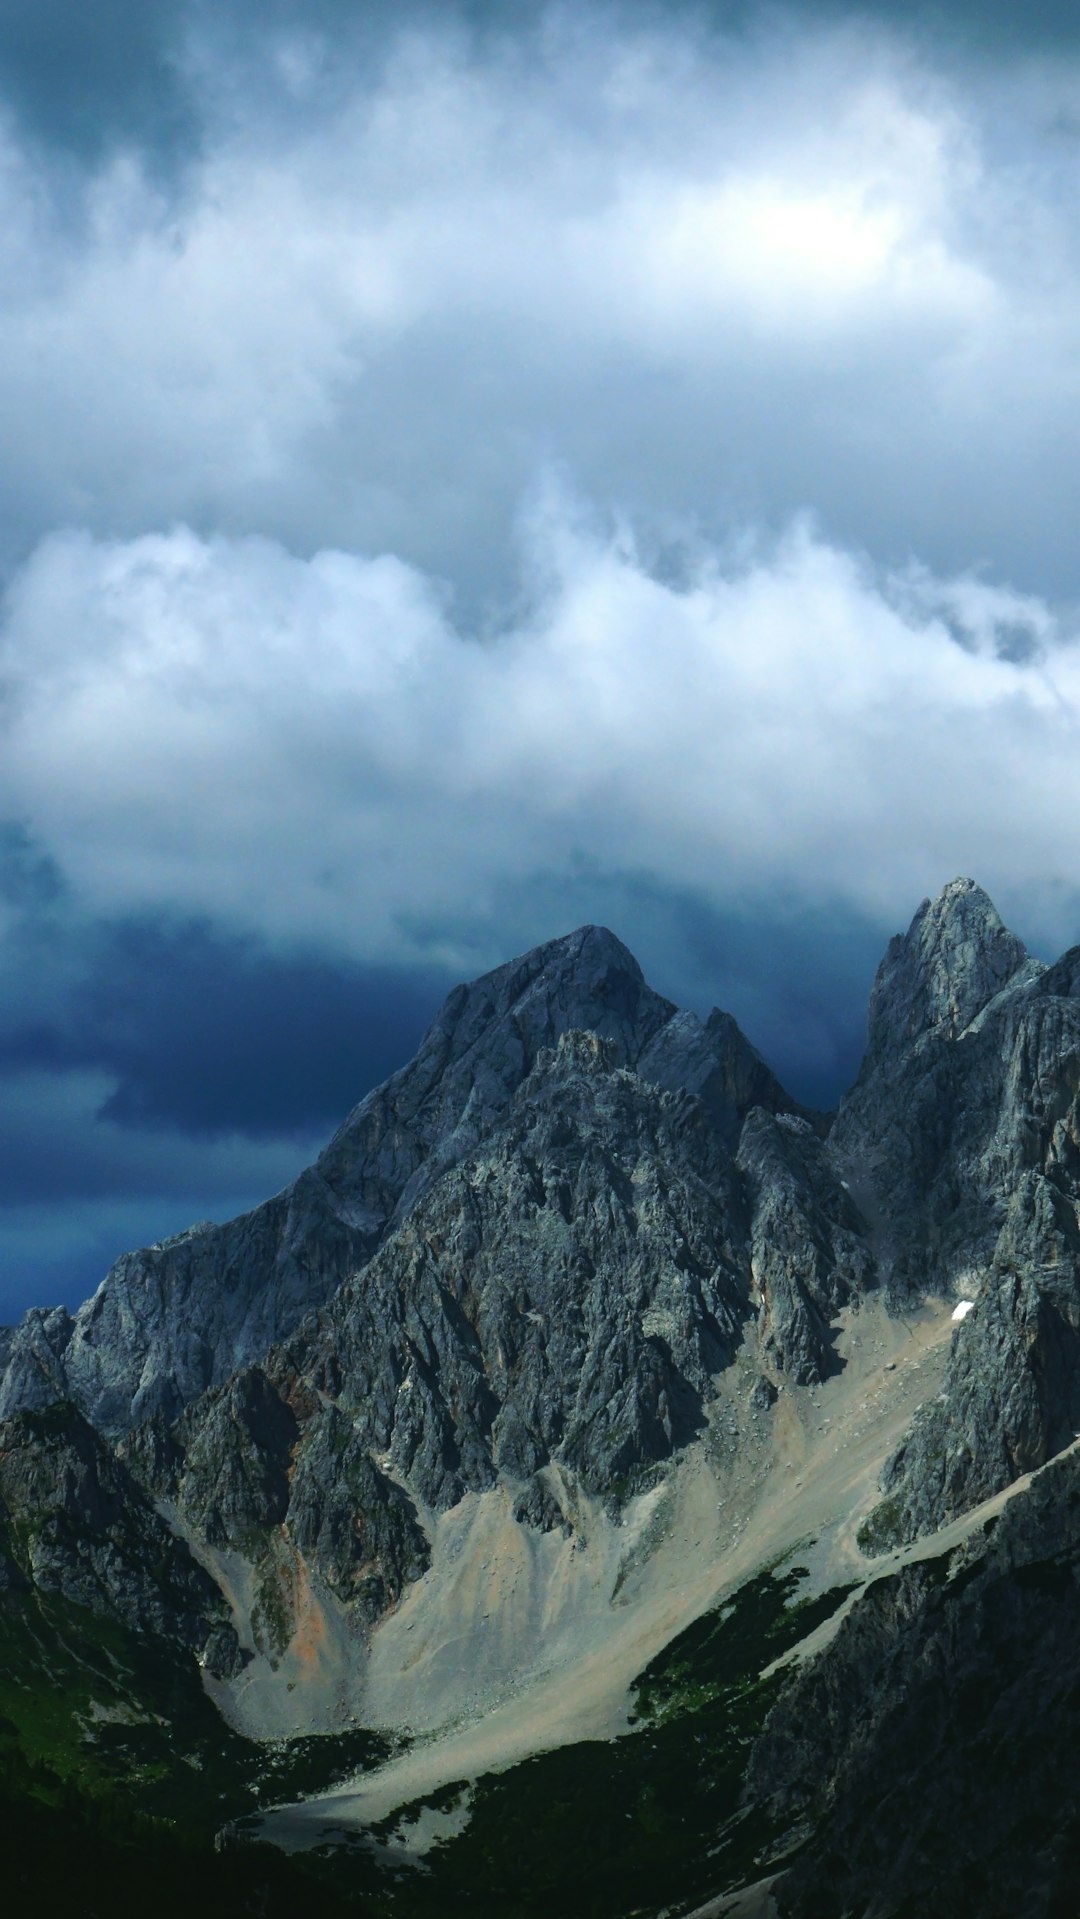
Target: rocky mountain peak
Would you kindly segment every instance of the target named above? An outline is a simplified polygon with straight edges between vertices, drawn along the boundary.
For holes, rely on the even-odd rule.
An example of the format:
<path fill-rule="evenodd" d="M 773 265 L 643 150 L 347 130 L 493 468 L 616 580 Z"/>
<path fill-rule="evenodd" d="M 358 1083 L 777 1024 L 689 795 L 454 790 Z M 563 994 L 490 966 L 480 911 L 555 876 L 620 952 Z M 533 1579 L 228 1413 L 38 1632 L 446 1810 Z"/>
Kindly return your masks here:
<path fill-rule="evenodd" d="M 76 1318 L 41 1316 L 12 1336 L 0 1386 L 0 1412 L 68 1396 L 114 1434 L 157 1413 L 175 1417 L 184 1403 L 258 1358 L 311 1310 L 327 1303 L 348 1273 L 360 1269 L 437 1180 L 488 1136 L 539 1059 L 568 1032 L 588 1032 L 604 1043 L 607 1066 L 634 1066 L 676 1013 L 673 1004 L 649 988 L 632 953 L 607 929 L 587 924 L 452 990 L 412 1060 L 354 1108 L 313 1167 L 273 1200 L 222 1227 L 207 1227 L 122 1257 Z"/>
<path fill-rule="evenodd" d="M 530 1065 L 541 1045 L 553 1045 L 563 1031 L 588 1029 L 617 1044 L 628 1062 L 633 1061 L 650 1036 L 674 1014 L 675 1007 L 650 989 L 634 956 L 612 932 L 602 927 L 587 924 L 566 935 L 546 943 L 451 992 L 428 1037 L 444 1036 L 455 1059 L 482 1043 L 488 1034 L 509 1019 L 520 1038 Z"/>
<path fill-rule="evenodd" d="M 968 877 L 951 880 L 935 899 L 922 902 L 907 933 L 891 940 L 876 977 L 870 1000 L 868 1060 L 903 1052 L 915 1041 L 932 1031 L 950 1039 L 963 1032 L 1028 958 L 1025 946 L 1004 924 L 986 892 Z"/>

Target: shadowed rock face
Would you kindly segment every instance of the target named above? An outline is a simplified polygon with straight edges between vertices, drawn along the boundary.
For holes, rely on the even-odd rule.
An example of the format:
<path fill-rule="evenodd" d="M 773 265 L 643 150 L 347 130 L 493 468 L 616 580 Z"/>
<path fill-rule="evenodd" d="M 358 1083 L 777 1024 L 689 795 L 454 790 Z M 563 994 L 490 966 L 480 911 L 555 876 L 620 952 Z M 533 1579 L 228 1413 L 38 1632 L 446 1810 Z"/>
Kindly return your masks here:
<path fill-rule="evenodd" d="M 869 1049 L 857 1083 L 841 1105 L 829 1144 L 877 1227 L 876 1247 L 886 1283 L 899 1302 L 935 1292 L 976 1297 L 975 1308 L 955 1333 L 942 1396 L 921 1414 L 883 1474 L 889 1533 L 898 1540 L 931 1530 L 1050 1458 L 1080 1427 L 1080 1005 L 1075 953 L 1048 969 L 1028 957 L 978 888 L 958 880 L 916 915 L 908 935 L 891 943 L 873 991 Z"/>
<path fill-rule="evenodd" d="M 429 1509 L 444 1510 L 502 1477 L 523 1484 L 523 1512 L 543 1500 L 537 1472 L 556 1460 L 588 1491 L 616 1494 L 634 1472 L 666 1457 L 698 1432 L 711 1379 L 732 1358 L 748 1308 L 744 1220 L 735 1172 L 699 1099 L 663 1093 L 616 1064 L 617 1046 L 590 1033 L 571 1032 L 543 1052 L 485 1146 L 445 1172 L 367 1266 L 344 1285 L 332 1304 L 266 1358 L 192 1406 L 155 1454 L 158 1484 L 209 1542 L 259 1555 L 259 1534 L 279 1525 L 340 1596 L 352 1598 L 352 1572 L 367 1566 L 386 1604 L 426 1565 L 426 1543 L 400 1481 Z"/>
<path fill-rule="evenodd" d="M 490 1142 L 435 1186 L 371 1264 L 346 1285 L 320 1323 L 290 1340 L 278 1361 L 341 1401 L 429 1505 L 443 1508 L 502 1473 L 525 1479 L 557 1456 L 592 1490 L 604 1491 L 634 1468 L 665 1457 L 698 1429 L 709 1378 L 731 1358 L 747 1307 L 741 1213 L 731 1167 L 696 1098 L 666 1095 L 615 1065 L 612 1047 L 591 1034 L 570 1033 L 540 1058 Z"/>
<path fill-rule="evenodd" d="M 1004 925 L 987 894 L 971 880 L 962 878 L 950 882 L 936 899 L 922 902 L 906 935 L 897 935 L 890 943 L 875 980 L 869 1004 L 867 1056 L 859 1080 L 879 1071 L 884 1063 L 903 1059 L 914 1045 L 932 1036 L 956 1039 L 1029 960 L 1025 946 Z"/>
<path fill-rule="evenodd" d="M 749 1771 L 749 1794 L 791 1838 L 809 1837 L 809 1845 L 774 1890 L 785 1919 L 838 1919 L 839 1915 L 907 1916 L 931 1911 L 948 1919 L 1065 1919 L 1076 1910 L 1076 1872 L 1080 1854 L 1080 1763 L 1075 1736 L 1080 1664 L 1076 1619 L 1080 1587 L 1080 1460 L 1072 1453 L 1052 1464 L 1009 1503 L 990 1535 L 978 1535 L 947 1558 L 915 1564 L 874 1584 L 858 1599 L 829 1649 L 797 1672 L 767 1721 Z"/>
<path fill-rule="evenodd" d="M 542 1051 L 571 1029 L 589 1030 L 605 1041 L 610 1065 L 638 1066 L 651 1084 L 698 1091 L 718 1133 L 731 1145 L 750 1106 L 799 1111 L 727 1015 L 714 1012 L 707 1024 L 681 1013 L 647 986 L 633 957 L 609 931 L 587 926 L 452 992 L 412 1062 L 357 1106 L 313 1167 L 266 1205 L 223 1226 L 200 1225 L 161 1244 L 121 1257 L 95 1295 L 73 1318 L 62 1310 L 32 1314 L 13 1337 L 0 1393 L 0 1415 L 69 1395 L 102 1430 L 117 1433 L 156 1414 L 172 1421 L 184 1405 L 243 1365 L 256 1362 L 310 1311 L 325 1304 L 442 1177 L 491 1134 Z"/>
<path fill-rule="evenodd" d="M 158 1412 L 173 1419 L 184 1404 L 243 1364 L 255 1362 L 309 1312 L 331 1298 L 347 1274 L 362 1266 L 423 1191 L 491 1129 L 543 1047 L 571 1027 L 586 1027 L 609 1039 L 619 1059 L 632 1064 L 676 1010 L 647 986 L 632 955 L 606 930 L 587 926 L 452 992 L 412 1062 L 357 1106 L 313 1167 L 275 1199 L 224 1226 L 202 1225 L 163 1243 L 122 1257 L 80 1313 L 35 1314 L 15 1338 L 0 1396 L 0 1415 L 66 1393 L 102 1428 L 115 1433 Z"/>
<path fill-rule="evenodd" d="M 1044 970 L 1003 926 L 986 895 L 969 881 L 954 881 L 934 903 L 924 902 L 906 935 L 892 940 L 871 991 L 867 1053 L 855 1085 L 841 1103 L 829 1140 L 832 1150 L 876 1218 L 885 1277 L 896 1294 L 917 1297 L 935 1288 L 946 1290 L 987 1262 L 1028 1147 L 1024 1108 L 1029 1083 L 1039 1075 L 1039 1064 L 1023 1056 L 1033 994 Z M 1060 1047 L 1050 1038 L 1044 1065 L 1054 1067 Z"/>
<path fill-rule="evenodd" d="M 0 1560 L 7 1569 L 0 1581 L 10 1591 L 29 1585 L 120 1621 L 131 1630 L 171 1640 L 196 1653 L 216 1672 L 228 1675 L 238 1671 L 243 1660 L 219 1589 L 156 1511 L 129 1471 L 71 1404 L 59 1402 L 43 1412 L 26 1411 L 0 1424 Z"/>
<path fill-rule="evenodd" d="M 786 1374 L 806 1384 L 821 1380 L 836 1369 L 829 1323 L 874 1283 L 874 1263 L 864 1223 L 842 1181 L 831 1155 L 804 1119 L 782 1113 L 778 1118 L 758 1108 L 749 1115 L 741 1131 L 737 1163 L 744 1178 L 750 1207 L 750 1262 L 763 1325 L 762 1356 L 778 1375 Z"/>

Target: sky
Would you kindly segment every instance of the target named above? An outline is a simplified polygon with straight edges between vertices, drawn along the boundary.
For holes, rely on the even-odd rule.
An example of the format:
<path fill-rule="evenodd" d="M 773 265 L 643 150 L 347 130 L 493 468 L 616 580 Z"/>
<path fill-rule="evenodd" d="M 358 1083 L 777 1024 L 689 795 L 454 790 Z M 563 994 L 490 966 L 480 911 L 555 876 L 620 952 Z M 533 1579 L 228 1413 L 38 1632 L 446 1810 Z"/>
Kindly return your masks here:
<path fill-rule="evenodd" d="M 0 1321 L 37 1302 L 79 1303 L 123 1249 L 247 1207 L 293 1178 L 362 1094 L 408 1057 L 450 985 L 588 920 L 610 925 L 679 1004 L 730 1009 L 795 1093 L 830 1106 L 858 1069 L 870 981 L 887 938 L 954 874 L 977 877 L 1034 951 L 1048 958 L 1080 937 L 1080 16 L 1067 5 L 797 3 L 564 5 L 364 0 L 0 0 Z"/>

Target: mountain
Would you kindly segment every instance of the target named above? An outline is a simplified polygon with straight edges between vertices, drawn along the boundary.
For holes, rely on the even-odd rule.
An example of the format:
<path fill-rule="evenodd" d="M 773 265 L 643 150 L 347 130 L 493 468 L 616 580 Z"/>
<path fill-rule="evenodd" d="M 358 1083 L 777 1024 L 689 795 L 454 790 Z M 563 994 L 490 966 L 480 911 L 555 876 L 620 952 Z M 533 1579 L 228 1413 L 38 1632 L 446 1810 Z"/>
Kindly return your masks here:
<path fill-rule="evenodd" d="M 860 1077 L 839 1111 L 829 1142 L 876 1225 L 883 1277 L 899 1300 L 935 1292 L 969 1296 L 975 1303 L 951 1354 L 941 1398 L 928 1406 L 885 1470 L 886 1505 L 877 1522 L 899 1540 L 935 1528 L 1049 1459 L 1080 1430 L 1080 1104 L 1080 953 L 1074 950 L 1049 969 L 1034 961 L 1004 928 L 986 895 L 969 881 L 957 881 L 918 913 L 906 938 L 890 943 L 871 996 L 869 1045 Z"/>
<path fill-rule="evenodd" d="M 754 1876 L 772 1881 L 741 1908 L 790 1914 L 1056 1911 L 1075 1851 L 1070 1765 L 1058 1764 L 1074 1687 L 1068 1623 L 1080 1562 L 1074 1440 L 1080 1421 L 1080 948 L 1049 967 L 1031 958 L 973 881 L 955 880 L 888 947 L 871 993 L 866 1058 L 835 1116 L 810 1113 L 790 1097 L 726 1013 L 699 1020 L 657 995 L 612 933 L 587 926 L 452 992 L 412 1061 L 359 1104 L 309 1171 L 255 1212 L 123 1256 L 80 1312 L 36 1311 L 0 1337 L 0 1622 L 33 1670 L 71 1672 L 65 1735 L 44 1745 L 34 1677 L 0 1690 L 17 1779 L 36 1764 L 90 1794 L 143 1791 L 136 1734 L 105 1738 L 116 1711 L 157 1727 L 173 1768 L 186 1764 L 199 1711 L 221 1713 L 233 1771 L 197 1813 L 209 1825 L 291 1797 L 260 1829 L 359 1910 L 418 1916 L 466 1895 L 477 1913 L 678 1911 Z M 1024 1779 L 998 1776 L 1025 1690 L 1037 1700 Z M 581 1814 L 596 1858 L 571 1886 L 559 1833 Z M 97 1646 L 104 1632 L 130 1682 L 119 1705 Z M 426 1847 L 427 1874 L 393 1874 Z"/>
<path fill-rule="evenodd" d="M 411 1062 L 354 1109 L 313 1167 L 273 1200 L 224 1226 L 202 1225 L 119 1260 L 95 1295 L 73 1318 L 61 1310 L 31 1313 L 12 1342 L 0 1398 L 0 1418 L 19 1405 L 44 1404 L 67 1392 L 100 1428 L 115 1435 L 155 1413 L 174 1418 L 188 1401 L 264 1354 L 366 1262 L 441 1175 L 487 1137 L 543 1050 L 577 1027 L 607 1040 L 617 1063 L 642 1067 L 648 1080 L 663 1087 L 692 1086 L 729 1138 L 751 1103 L 798 1111 L 730 1019 L 717 1013 L 705 1026 L 650 990 L 627 949 L 605 929 L 585 927 L 452 992 Z"/>

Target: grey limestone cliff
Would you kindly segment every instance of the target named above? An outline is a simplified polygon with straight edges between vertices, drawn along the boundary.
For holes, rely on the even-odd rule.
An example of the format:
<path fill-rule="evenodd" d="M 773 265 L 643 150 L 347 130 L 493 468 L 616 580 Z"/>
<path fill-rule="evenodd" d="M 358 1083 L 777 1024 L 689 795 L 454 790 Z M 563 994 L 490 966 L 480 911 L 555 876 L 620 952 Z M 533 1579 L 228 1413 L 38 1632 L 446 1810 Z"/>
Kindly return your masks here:
<path fill-rule="evenodd" d="M 704 1023 L 652 992 L 627 949 L 606 930 L 587 926 L 452 992 L 411 1063 L 361 1101 L 314 1164 L 284 1193 L 224 1226 L 205 1224 L 120 1259 L 91 1300 L 73 1317 L 62 1310 L 32 1313 L 12 1338 L 0 1390 L 0 1416 L 62 1396 L 71 1397 L 101 1429 L 117 1434 L 156 1413 L 173 1420 L 188 1401 L 260 1357 L 310 1311 L 328 1302 L 446 1171 L 488 1136 L 543 1050 L 572 1028 L 592 1031 L 609 1043 L 613 1057 L 662 1087 L 697 1090 L 722 1136 L 731 1144 L 750 1106 L 799 1111 L 729 1017 L 716 1012 Z"/>
<path fill-rule="evenodd" d="M 1003 926 L 987 895 L 969 880 L 956 880 L 918 910 L 907 934 L 892 939 L 875 980 L 870 1000 L 867 1049 L 856 1083 L 840 1104 L 829 1145 L 876 1224 L 885 1275 L 896 1295 L 916 1297 L 935 1289 L 947 1291 L 987 1261 L 1008 1204 L 1013 1172 L 1022 1153 L 1029 1062 L 1003 1055 L 1003 1044 L 1015 1046 L 1016 1014 L 1026 1007 L 1044 969 Z"/>
<path fill-rule="evenodd" d="M 917 915 L 908 936 L 891 944 L 874 989 L 868 1054 L 856 1086 L 841 1106 L 829 1143 L 876 1227 L 876 1247 L 887 1279 L 899 1300 L 938 1292 L 975 1301 L 955 1333 L 941 1397 L 925 1409 L 884 1471 L 886 1503 L 870 1530 L 880 1542 L 931 1530 L 1050 1458 L 1080 1428 L 1080 1005 L 1075 954 L 1048 968 L 1028 957 L 978 888 L 959 880 Z"/>
<path fill-rule="evenodd" d="M 759 1108 L 751 1113 L 741 1131 L 737 1164 L 745 1179 L 750 1209 L 750 1255 L 752 1280 L 762 1321 L 762 1358 L 777 1373 L 809 1385 L 836 1369 L 831 1324 L 839 1310 L 859 1299 L 875 1282 L 875 1267 L 866 1227 L 829 1152 L 805 1120 L 786 1114 L 775 1116 Z"/>
<path fill-rule="evenodd" d="M 185 1403 L 242 1365 L 256 1360 L 310 1311 L 330 1299 L 347 1274 L 361 1266 L 428 1185 L 484 1135 L 530 1069 L 538 1051 L 571 1026 L 586 1026 L 610 1040 L 620 1057 L 633 1062 L 676 1010 L 647 986 L 632 956 L 610 932 L 587 926 L 452 992 L 412 1061 L 357 1106 L 312 1168 L 273 1200 L 224 1226 L 204 1225 L 120 1259 L 91 1300 L 72 1318 L 62 1312 L 34 1316 L 13 1342 L 0 1395 L 0 1415 L 64 1392 L 102 1428 L 115 1433 L 157 1412 L 174 1418 Z"/>
<path fill-rule="evenodd" d="M 7 1586 L 30 1585 L 117 1621 L 133 1631 L 168 1639 L 195 1653 L 217 1673 L 237 1672 L 242 1658 L 220 1590 L 156 1510 L 131 1473 L 74 1407 L 59 1401 L 43 1412 L 25 1411 L 0 1424 L 0 1556 L 7 1565 Z"/>
<path fill-rule="evenodd" d="M 802 1841 L 805 1849 L 772 1889 L 783 1919 L 900 1919 L 931 1911 L 945 1919 L 1068 1919 L 1076 1910 L 1076 1876 L 1080 1858 L 1080 1772 L 1074 1735 L 1080 1664 L 1075 1622 L 1080 1589 L 1080 1461 L 1074 1451 L 1055 1461 L 1009 1503 L 998 1522 L 946 1557 L 914 1564 L 873 1584 L 855 1604 L 830 1647 L 795 1673 L 769 1718 L 751 1759 L 748 1796 L 773 1821 L 778 1852 Z"/>
<path fill-rule="evenodd" d="M 345 1601 L 361 1597 L 366 1616 L 384 1609 L 427 1562 L 426 1540 L 408 1493 L 435 1512 L 503 1478 L 519 1488 L 521 1511 L 542 1525 L 559 1520 L 536 1477 L 554 1460 L 585 1489 L 610 1495 L 700 1431 L 711 1380 L 733 1355 L 748 1309 L 744 1213 L 734 1168 L 697 1096 L 661 1092 L 618 1064 L 619 1046 L 592 1033 L 569 1032 L 541 1055 L 485 1144 L 443 1173 L 369 1263 L 265 1360 L 191 1405 L 170 1433 L 132 1435 L 146 1470 L 204 1538 L 267 1561 L 276 1530 Z"/>
<path fill-rule="evenodd" d="M 0 1390 L 0 1415 L 68 1395 L 103 1429 L 116 1434 L 156 1413 L 173 1420 L 188 1401 L 264 1354 L 310 1311 L 326 1304 L 447 1170 L 487 1137 L 543 1050 L 572 1028 L 593 1031 L 610 1045 L 613 1057 L 666 1087 L 693 1085 L 730 1138 L 751 1103 L 794 1106 L 731 1020 L 718 1013 L 704 1025 L 651 990 L 627 949 L 606 930 L 587 926 L 452 992 L 412 1061 L 358 1105 L 317 1160 L 290 1188 L 254 1211 L 222 1226 L 204 1225 L 120 1259 L 91 1300 L 73 1317 L 61 1310 L 32 1314 L 13 1337 Z"/>
<path fill-rule="evenodd" d="M 205 1226 L 122 1259 L 79 1314 L 35 1312 L 8 1341 L 0 1414 L 72 1398 L 99 1430 L 127 1441 L 130 1464 L 208 1541 L 265 1555 L 267 1538 L 288 1537 L 338 1593 L 388 1605 L 426 1561 L 423 1517 L 503 1477 L 538 1524 L 561 1523 L 544 1472 L 554 1461 L 592 1491 L 612 1494 L 698 1433 L 714 1381 L 753 1327 L 765 1403 L 785 1382 L 813 1384 L 832 1369 L 835 1315 L 882 1279 L 895 1306 L 940 1293 L 976 1301 L 956 1333 L 941 1397 L 923 1411 L 886 1468 L 875 1536 L 907 1537 L 940 1524 L 1054 1454 L 1080 1425 L 1080 966 L 1075 952 L 1048 968 L 1030 958 L 974 882 L 955 880 L 889 946 L 873 989 L 866 1060 L 832 1125 L 792 1101 L 728 1016 L 680 1013 L 649 986 L 614 935 L 589 926 L 453 991 L 411 1063 L 356 1107 L 314 1166 L 274 1201 L 223 1227 Z M 348 1497 L 309 1465 L 316 1455 L 348 1478 Z"/>
<path fill-rule="evenodd" d="M 813 1381 L 830 1366 L 829 1317 L 874 1276 L 855 1213 L 820 1138 L 825 1122 L 793 1102 L 727 1014 L 682 1014 L 647 986 L 635 961 L 610 933 L 588 926 L 452 993 L 411 1063 L 357 1106 L 313 1167 L 276 1199 L 223 1227 L 204 1225 L 121 1259 L 80 1313 L 36 1312 L 8 1340 L 0 1413 L 36 1413 L 71 1400 L 122 1453 L 116 1469 L 135 1476 L 209 1553 L 240 1553 L 257 1577 L 256 1640 L 273 1654 L 289 1629 L 290 1605 L 309 1573 L 364 1621 L 374 1621 L 428 1565 L 425 1517 L 503 1479 L 521 1518 L 542 1528 L 572 1524 L 554 1489 L 576 1486 L 614 1500 L 703 1429 L 705 1404 L 752 1322 L 753 1276 L 763 1362 L 776 1378 Z"/>

